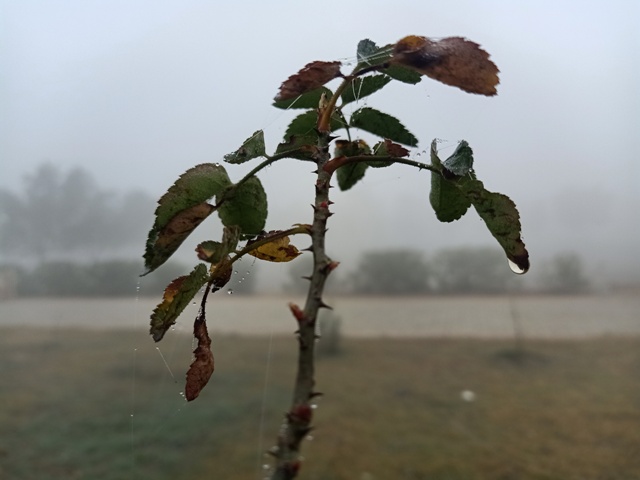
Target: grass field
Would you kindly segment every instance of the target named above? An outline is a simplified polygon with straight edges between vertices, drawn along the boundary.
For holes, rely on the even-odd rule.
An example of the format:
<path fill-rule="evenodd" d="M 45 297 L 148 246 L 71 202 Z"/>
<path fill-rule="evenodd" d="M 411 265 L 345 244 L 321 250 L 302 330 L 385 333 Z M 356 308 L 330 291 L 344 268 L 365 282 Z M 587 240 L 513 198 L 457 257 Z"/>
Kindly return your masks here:
<path fill-rule="evenodd" d="M 345 339 L 342 353 L 318 359 L 318 389 L 325 394 L 318 402 L 313 439 L 305 442 L 302 478 L 321 480 L 425 479 L 436 480 L 552 480 L 640 480 L 640 337 L 526 342 L 524 351 L 515 351 L 513 341 L 481 339 Z M 289 400 L 296 346 L 293 338 L 228 336 L 213 338 L 217 372 L 199 399 L 187 405 L 180 395 L 183 376 L 190 359 L 191 338 L 173 332 L 159 353 L 146 335 L 129 330 L 94 331 L 71 329 L 4 328 L 0 330 L 0 478 L 10 480 L 115 479 L 262 479 L 265 451 L 270 447 Z M 475 393 L 473 402 L 462 399 L 463 390 Z"/>

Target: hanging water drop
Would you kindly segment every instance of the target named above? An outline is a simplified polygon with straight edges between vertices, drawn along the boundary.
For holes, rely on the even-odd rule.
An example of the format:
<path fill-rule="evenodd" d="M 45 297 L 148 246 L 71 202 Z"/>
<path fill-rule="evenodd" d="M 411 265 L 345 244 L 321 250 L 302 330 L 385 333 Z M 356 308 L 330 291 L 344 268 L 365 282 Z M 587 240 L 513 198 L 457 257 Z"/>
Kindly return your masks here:
<path fill-rule="evenodd" d="M 523 268 L 521 267 L 510 259 L 508 259 L 508 263 L 511 270 L 515 273 L 519 275 L 521 275 L 527 272 L 529 268 Z"/>
<path fill-rule="evenodd" d="M 232 295 L 233 294 L 233 290 L 231 289 L 230 288 L 227 292 L 228 295 Z"/>

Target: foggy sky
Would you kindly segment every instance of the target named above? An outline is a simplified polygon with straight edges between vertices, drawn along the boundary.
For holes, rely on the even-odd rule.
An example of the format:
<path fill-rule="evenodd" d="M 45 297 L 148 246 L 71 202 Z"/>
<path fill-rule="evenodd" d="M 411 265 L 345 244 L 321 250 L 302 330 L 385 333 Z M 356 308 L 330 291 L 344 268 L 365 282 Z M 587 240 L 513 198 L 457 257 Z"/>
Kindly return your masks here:
<path fill-rule="evenodd" d="M 274 149 L 293 115 L 270 106 L 281 82 L 311 60 L 353 60 L 357 41 L 369 37 L 382 46 L 410 34 L 438 37 L 460 35 L 482 44 L 501 71 L 497 98 L 472 95 L 425 78 L 416 86 L 393 83 L 364 103 L 400 118 L 421 142 L 412 157 L 427 151 L 432 138 L 444 139 L 441 156 L 446 157 L 462 138 L 474 148 L 476 172 L 488 189 L 508 194 L 520 208 L 525 239 L 535 270 L 537 258 L 572 249 L 591 259 L 590 266 L 605 275 L 638 276 L 640 233 L 637 210 L 640 205 L 639 128 L 640 40 L 640 3 L 633 1 L 431 1 L 223 2 L 186 0 L 178 2 L 138 1 L 0 1 L 0 187 L 20 188 L 21 178 L 46 159 L 65 167 L 84 165 L 105 187 L 120 189 L 140 188 L 158 196 L 186 169 L 200 162 L 218 162 L 257 129 L 264 128 L 268 149 Z M 451 226 L 438 223 L 428 204 L 429 175 L 406 167 L 369 170 L 364 183 L 343 194 L 333 189 L 336 215 L 330 219 L 329 254 L 342 261 L 358 250 L 402 246 L 432 251 L 447 245 L 491 245 L 495 242 L 473 210 Z M 296 222 L 311 222 L 312 178 L 310 165 L 284 159 L 261 175 L 271 202 L 268 229 L 285 228 Z M 199 239 L 212 238 L 213 221 L 193 234 Z M 229 166 L 230 178 L 239 179 L 250 166 Z"/>

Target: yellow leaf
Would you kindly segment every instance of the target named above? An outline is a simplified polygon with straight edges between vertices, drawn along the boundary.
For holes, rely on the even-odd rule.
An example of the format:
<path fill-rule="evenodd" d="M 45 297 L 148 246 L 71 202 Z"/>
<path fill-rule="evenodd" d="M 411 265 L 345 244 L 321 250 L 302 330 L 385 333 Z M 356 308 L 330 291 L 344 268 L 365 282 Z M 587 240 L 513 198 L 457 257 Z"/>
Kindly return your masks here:
<path fill-rule="evenodd" d="M 284 237 L 280 238 L 277 238 L 249 252 L 249 254 L 259 259 L 274 262 L 288 262 L 300 255 L 300 251 L 295 246 L 291 245 L 289 237 Z"/>

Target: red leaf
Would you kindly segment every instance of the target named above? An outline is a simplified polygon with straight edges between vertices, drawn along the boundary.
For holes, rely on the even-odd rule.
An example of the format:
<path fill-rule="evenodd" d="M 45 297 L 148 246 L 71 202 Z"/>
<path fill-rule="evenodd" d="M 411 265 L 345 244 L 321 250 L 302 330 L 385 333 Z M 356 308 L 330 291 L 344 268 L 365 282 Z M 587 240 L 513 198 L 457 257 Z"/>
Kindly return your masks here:
<path fill-rule="evenodd" d="M 198 340 L 198 344 L 194 352 L 194 359 L 186 375 L 185 395 L 186 401 L 191 401 L 198 397 L 200 393 L 209 380 L 214 370 L 214 358 L 210 348 L 211 342 L 208 333 L 204 316 L 204 312 L 201 312 L 196 319 L 194 326 L 194 337 Z"/>
<path fill-rule="evenodd" d="M 499 82 L 498 74 L 499 70 L 489 58 L 489 54 L 481 48 L 478 44 L 460 37 L 451 37 L 436 41 L 426 37 L 414 36 L 408 36 L 399 41 L 394 47 L 392 61 L 401 65 L 412 69 L 448 85 L 455 86 L 467 92 L 491 96 L 497 93 L 496 86 Z"/>
<path fill-rule="evenodd" d="M 279 94 L 275 97 L 275 101 L 280 101 L 294 98 L 320 87 L 326 83 L 340 75 L 340 70 L 341 62 L 335 61 L 331 62 L 319 61 L 315 61 L 308 64 L 297 73 L 291 76 L 281 84 Z"/>

